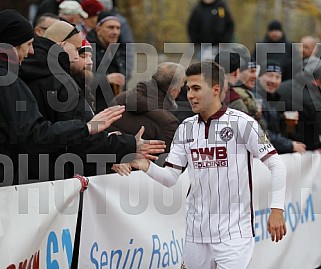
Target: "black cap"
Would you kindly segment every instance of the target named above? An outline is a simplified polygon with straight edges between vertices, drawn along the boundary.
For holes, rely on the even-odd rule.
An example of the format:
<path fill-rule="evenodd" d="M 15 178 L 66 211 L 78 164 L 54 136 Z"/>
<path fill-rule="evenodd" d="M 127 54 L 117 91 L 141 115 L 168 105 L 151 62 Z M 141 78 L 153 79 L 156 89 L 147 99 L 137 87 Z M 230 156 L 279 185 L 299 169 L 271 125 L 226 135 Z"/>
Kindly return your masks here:
<path fill-rule="evenodd" d="M 281 22 L 277 21 L 278 20 L 275 20 L 271 21 L 268 25 L 268 31 L 278 30 L 279 31 L 283 31 Z"/>
<path fill-rule="evenodd" d="M 28 41 L 34 37 L 33 29 L 29 21 L 24 18 L 21 14 L 14 10 L 7 10 L 0 12 L 0 43 L 4 43 L 9 44 L 15 47 L 20 45 Z"/>
<path fill-rule="evenodd" d="M 226 74 L 229 74 L 237 70 L 241 65 L 241 61 L 240 56 L 238 53 L 230 51 L 222 51 L 217 54 L 214 60 L 214 61 L 222 67 L 224 68 Z"/>
<path fill-rule="evenodd" d="M 97 25 L 99 26 L 101 25 L 106 21 L 111 19 L 119 21 L 120 20 L 116 17 L 115 13 L 114 13 L 110 11 L 109 11 L 104 10 L 99 13 L 98 12 Z"/>

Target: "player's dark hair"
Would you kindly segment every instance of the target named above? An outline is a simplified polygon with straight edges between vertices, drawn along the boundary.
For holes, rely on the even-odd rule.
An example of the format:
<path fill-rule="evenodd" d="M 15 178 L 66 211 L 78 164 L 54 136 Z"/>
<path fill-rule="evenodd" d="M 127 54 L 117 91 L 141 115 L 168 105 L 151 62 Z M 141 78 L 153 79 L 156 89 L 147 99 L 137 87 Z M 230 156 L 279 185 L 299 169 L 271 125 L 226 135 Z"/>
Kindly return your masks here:
<path fill-rule="evenodd" d="M 186 76 L 198 75 L 202 74 L 205 80 L 211 87 L 214 85 L 219 84 L 219 85 L 222 90 L 224 86 L 225 74 L 224 69 L 216 63 L 212 61 L 205 61 L 197 63 L 196 63 L 189 66 L 186 71 Z"/>

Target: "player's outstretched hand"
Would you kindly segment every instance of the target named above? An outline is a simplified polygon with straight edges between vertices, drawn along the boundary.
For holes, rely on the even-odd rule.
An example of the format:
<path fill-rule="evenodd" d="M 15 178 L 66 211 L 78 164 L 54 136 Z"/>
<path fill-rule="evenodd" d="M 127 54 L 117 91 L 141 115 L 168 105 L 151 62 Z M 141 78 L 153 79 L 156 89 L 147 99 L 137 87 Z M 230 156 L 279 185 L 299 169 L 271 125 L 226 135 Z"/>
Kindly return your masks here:
<path fill-rule="evenodd" d="M 125 110 L 125 106 L 116 105 L 108 108 L 95 115 L 92 119 L 92 120 L 87 123 L 88 129 L 90 134 L 95 134 L 100 132 L 104 130 L 109 127 L 112 123 L 116 121 L 122 117 L 122 114 Z"/>
<path fill-rule="evenodd" d="M 150 161 L 142 156 L 141 156 L 137 158 L 131 162 L 130 161 L 130 166 L 133 168 L 144 171 L 145 172 L 147 172 L 149 168 L 150 164 Z"/>
<path fill-rule="evenodd" d="M 278 241 L 282 240 L 283 236 L 287 235 L 286 234 L 286 227 L 284 217 L 284 213 L 282 209 L 272 208 L 271 211 L 271 213 L 268 220 L 268 230 L 271 236 L 271 240 L 274 241 L 278 242 Z"/>
<path fill-rule="evenodd" d="M 155 154 L 159 154 L 164 153 L 166 146 L 164 141 L 158 140 L 146 140 L 142 139 L 142 136 L 145 130 L 144 126 L 141 127 L 141 128 L 135 136 L 136 140 L 136 146 L 137 148 L 136 153 L 150 160 L 157 160 L 157 156 L 152 156 Z"/>

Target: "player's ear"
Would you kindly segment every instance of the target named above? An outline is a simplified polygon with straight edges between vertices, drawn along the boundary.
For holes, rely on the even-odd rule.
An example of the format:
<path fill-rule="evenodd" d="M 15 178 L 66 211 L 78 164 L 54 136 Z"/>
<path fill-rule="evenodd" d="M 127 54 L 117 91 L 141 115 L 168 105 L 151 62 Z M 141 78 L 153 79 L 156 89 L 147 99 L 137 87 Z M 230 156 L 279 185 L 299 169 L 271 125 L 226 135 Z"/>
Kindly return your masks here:
<path fill-rule="evenodd" d="M 220 91 L 221 91 L 219 84 L 215 84 L 212 88 L 213 94 L 215 96 L 220 95 Z"/>

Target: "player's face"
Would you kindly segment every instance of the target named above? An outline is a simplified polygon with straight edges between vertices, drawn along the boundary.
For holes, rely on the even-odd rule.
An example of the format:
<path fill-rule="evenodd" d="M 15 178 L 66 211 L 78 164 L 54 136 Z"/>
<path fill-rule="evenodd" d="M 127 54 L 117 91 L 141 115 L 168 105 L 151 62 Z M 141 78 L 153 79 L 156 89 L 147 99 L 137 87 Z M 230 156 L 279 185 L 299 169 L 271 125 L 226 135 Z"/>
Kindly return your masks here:
<path fill-rule="evenodd" d="M 264 90 L 269 93 L 273 93 L 278 89 L 280 85 L 282 80 L 282 76 L 280 73 L 276 72 L 267 72 L 263 74 L 259 79 L 261 85 Z"/>
<path fill-rule="evenodd" d="M 215 105 L 217 102 L 220 103 L 219 96 L 220 89 L 218 85 L 215 85 L 212 87 L 207 83 L 202 75 L 194 75 L 187 77 L 187 97 L 191 106 L 193 113 L 200 113 L 203 118 L 207 118 L 207 117 L 212 115 L 215 111 Z"/>

